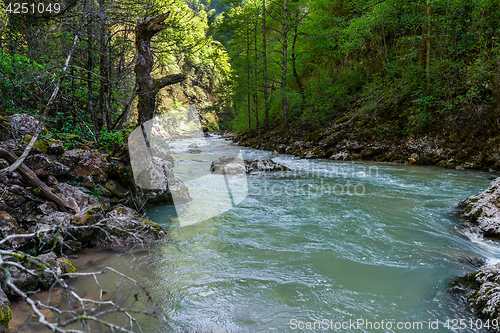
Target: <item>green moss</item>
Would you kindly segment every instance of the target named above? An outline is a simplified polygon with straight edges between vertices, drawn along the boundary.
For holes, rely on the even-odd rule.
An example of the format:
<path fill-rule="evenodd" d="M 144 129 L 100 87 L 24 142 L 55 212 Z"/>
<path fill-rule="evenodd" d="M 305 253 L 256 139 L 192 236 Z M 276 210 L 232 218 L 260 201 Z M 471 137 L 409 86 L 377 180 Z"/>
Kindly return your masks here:
<path fill-rule="evenodd" d="M 48 141 L 40 138 L 38 138 L 34 145 L 35 148 L 37 148 L 43 152 L 46 152 L 48 148 Z M 28 145 L 29 144 L 32 138 L 32 136 L 30 135 L 25 135 L 21 141 L 19 142 L 26 145 Z"/>
<path fill-rule="evenodd" d="M 473 272 L 475 273 L 470 273 L 461 278 L 462 283 L 463 283 L 469 288 L 477 290 L 479 289 L 481 285 L 477 280 L 476 278 L 477 272 Z"/>
<path fill-rule="evenodd" d="M 7 328 L 12 316 L 12 312 L 10 306 L 9 307 L 8 305 L 4 307 L 0 307 L 0 324 L 5 325 Z"/>
<path fill-rule="evenodd" d="M 34 145 L 35 148 L 37 148 L 43 152 L 46 152 L 48 150 L 48 146 L 47 142 L 43 141 L 37 140 Z"/>
<path fill-rule="evenodd" d="M 25 135 L 21 141 L 20 143 L 27 144 L 25 145 L 29 144 L 30 140 L 31 142 L 32 136 L 30 135 Z"/>
<path fill-rule="evenodd" d="M 141 218 L 141 219 L 145 224 L 149 226 L 154 230 L 156 234 L 160 234 L 159 233 L 164 230 L 156 223 L 149 220 L 145 218 Z"/>
<path fill-rule="evenodd" d="M 28 256 L 24 254 L 20 253 L 12 253 L 8 255 L 14 257 L 17 259 L 21 262 L 30 264 L 30 266 L 40 269 L 44 270 L 48 268 L 49 268 L 49 266 L 43 262 L 39 260 L 31 258 Z"/>
<path fill-rule="evenodd" d="M 349 120 L 350 119 L 346 116 L 344 116 L 340 118 L 335 121 L 334 124 L 338 124 L 343 123 Z"/>

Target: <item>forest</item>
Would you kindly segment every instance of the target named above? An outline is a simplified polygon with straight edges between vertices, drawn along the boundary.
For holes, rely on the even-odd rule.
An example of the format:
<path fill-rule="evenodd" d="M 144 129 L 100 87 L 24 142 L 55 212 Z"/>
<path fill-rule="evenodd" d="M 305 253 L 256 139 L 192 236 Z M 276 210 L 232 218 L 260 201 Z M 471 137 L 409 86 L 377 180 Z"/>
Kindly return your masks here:
<path fill-rule="evenodd" d="M 497 1 L 426 0 L 422 1 L 334 1 L 330 0 L 264 1 L 205 2 L 189 1 L 128 2 L 124 1 L 74 2 L 63 3 L 60 13 L 27 14 L 6 12 L 9 2 L 4 1 L 1 22 L 1 108 L 4 115 L 22 112 L 36 115 L 47 100 L 74 37 L 79 36 L 68 71 L 63 77 L 61 91 L 49 115 L 49 125 L 62 135 L 74 134 L 105 147 L 126 137 L 126 124 L 133 124 L 136 104 L 134 66 L 134 25 L 138 18 L 152 17 L 164 11 L 172 12 L 167 23 L 172 27 L 153 38 L 155 62 L 154 72 L 158 76 L 173 73 L 187 74 L 187 80 L 160 93 L 154 111 L 160 114 L 180 105 L 196 104 L 210 130 L 227 129 L 243 132 L 286 131 L 292 127 L 306 132 L 326 127 L 348 114 L 361 115 L 363 129 L 373 132 L 380 138 L 400 137 L 413 133 L 463 130 L 472 123 L 480 123 L 486 131 L 496 131 L 500 112 L 500 53 L 498 43 L 500 13 Z"/>
<path fill-rule="evenodd" d="M 30 12 L 32 7 L 28 7 L 28 13 L 16 13 L 9 1 L 2 4 L 1 31 L 1 91 L 3 96 L 0 107 L 4 116 L 23 112 L 39 118 L 50 97 L 60 76 L 61 78 L 60 92 L 49 110 L 47 125 L 55 139 L 62 139 L 69 145 L 74 141 L 92 142 L 96 148 L 111 152 L 116 146 L 125 144 L 128 134 L 137 122 L 136 106 L 139 91 L 134 71 L 135 61 L 135 26 L 137 20 L 145 20 L 168 11 L 167 31 L 155 36 L 153 50 L 155 55 L 153 73 L 158 77 L 181 72 L 186 77 L 181 86 L 162 91 L 155 109 L 160 114 L 183 104 L 209 105 L 214 99 L 214 89 L 229 76 L 230 68 L 228 56 L 223 45 L 209 36 L 209 23 L 216 11 L 198 2 L 188 3 L 181 1 L 138 2 L 78 1 L 61 3 L 60 11 Z M 61 74 L 64 62 L 71 50 L 72 55 L 66 73 Z"/>
<path fill-rule="evenodd" d="M 217 23 L 216 34 L 227 48 L 232 60 L 233 82 L 228 98 L 219 97 L 218 101 L 224 109 L 218 109 L 231 121 L 229 127 L 241 131 L 284 129 L 293 126 L 308 131 L 324 127 L 349 113 L 361 114 L 365 127 L 380 136 L 387 137 L 447 130 L 462 130 L 471 123 L 481 123 L 489 130 L 497 130 L 499 111 L 499 4 L 495 1 L 457 1 L 453 0 L 403 1 L 281 1 L 230 3 Z"/>

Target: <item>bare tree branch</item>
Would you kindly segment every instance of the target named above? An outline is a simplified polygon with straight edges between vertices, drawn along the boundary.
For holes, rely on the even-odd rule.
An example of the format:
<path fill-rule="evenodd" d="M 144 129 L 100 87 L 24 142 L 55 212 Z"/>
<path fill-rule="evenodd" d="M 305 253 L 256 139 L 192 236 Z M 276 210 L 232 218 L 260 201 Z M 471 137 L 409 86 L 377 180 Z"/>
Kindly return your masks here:
<path fill-rule="evenodd" d="M 78 39 L 79 33 L 76 33 L 74 39 L 72 47 L 65 61 L 64 66 L 62 70 L 55 88 L 48 102 L 45 107 L 43 114 L 33 135 L 28 145 L 21 156 L 13 163 L 10 166 L 0 170 L 0 176 L 2 176 L 13 172 L 22 164 L 24 160 L 28 155 L 33 147 L 42 129 L 48 114 L 48 112 L 54 102 L 56 98 L 60 88 L 63 75 L 67 69 L 74 50 L 76 46 Z"/>

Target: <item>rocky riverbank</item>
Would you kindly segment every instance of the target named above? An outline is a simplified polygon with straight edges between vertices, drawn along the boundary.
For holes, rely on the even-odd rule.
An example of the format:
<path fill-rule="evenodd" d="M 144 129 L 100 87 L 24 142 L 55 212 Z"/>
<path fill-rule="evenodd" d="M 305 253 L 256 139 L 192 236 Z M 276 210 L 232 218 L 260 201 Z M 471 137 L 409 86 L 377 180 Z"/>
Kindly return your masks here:
<path fill-rule="evenodd" d="M 297 129 L 293 129 L 288 132 L 274 132 L 262 134 L 254 133 L 241 133 L 225 132 L 222 136 L 232 140 L 240 145 L 294 155 L 303 158 L 325 158 L 335 160 L 350 160 L 355 161 L 366 160 L 423 165 L 434 165 L 447 168 L 484 170 L 492 172 L 500 170 L 500 135 L 492 136 L 483 136 L 488 133 L 480 133 L 476 130 L 465 131 L 459 135 L 455 133 L 435 135 L 417 134 L 388 138 L 384 135 L 379 135 L 376 129 L 371 130 L 358 128 L 360 120 L 355 117 L 351 118 L 346 116 L 336 121 L 334 125 L 311 133 Z"/>
<path fill-rule="evenodd" d="M 480 316 L 500 323 L 500 263 L 492 265 L 487 265 L 482 267 L 477 271 L 469 274 L 461 279 L 461 287 L 465 290 L 467 301 L 472 310 Z M 500 239 L 500 177 L 492 182 L 487 189 L 479 193 L 468 198 L 459 205 L 463 208 L 463 213 L 466 219 L 471 223 L 477 226 L 484 236 L 497 240 Z"/>
<path fill-rule="evenodd" d="M 150 204 L 173 204 L 171 191 L 177 191 L 178 196 L 190 200 L 188 190 L 179 179 L 176 188 L 157 190 L 144 190 L 136 185 L 128 156 L 113 157 L 91 148 L 73 137 L 72 149 L 67 149 L 67 143 L 53 138 L 46 134 L 39 138 L 23 164 L 32 171 L 30 180 L 17 171 L 0 177 L 0 249 L 12 253 L 2 255 L 20 266 L 2 265 L 0 272 L 0 332 L 6 331 L 11 315 L 8 299 L 16 299 L 20 297 L 5 284 L 8 277 L 20 291 L 27 292 L 50 287 L 55 280 L 45 275 L 30 274 L 23 266 L 33 269 L 47 267 L 61 275 L 76 270 L 65 256 L 75 253 L 84 248 L 97 248 L 117 250 L 124 250 L 137 245 L 146 245 L 166 236 L 165 231 L 157 224 L 141 216 L 140 212 Z M 30 140 L 38 123 L 35 118 L 22 114 L 0 118 L 0 146 L 2 150 L 20 156 Z M 69 205 L 61 206 L 47 198 L 47 191 Z M 45 191 L 33 185 L 33 178 L 49 186 Z M 0 169 L 10 165 L 5 159 L 0 159 Z M 164 170 L 166 176 L 173 170 Z"/>

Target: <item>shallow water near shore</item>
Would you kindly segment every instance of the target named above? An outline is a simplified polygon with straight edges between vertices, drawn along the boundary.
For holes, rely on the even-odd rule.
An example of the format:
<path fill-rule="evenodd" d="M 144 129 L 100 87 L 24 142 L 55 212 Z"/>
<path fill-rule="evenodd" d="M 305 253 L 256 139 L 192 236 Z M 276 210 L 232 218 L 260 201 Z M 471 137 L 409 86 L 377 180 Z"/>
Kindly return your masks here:
<path fill-rule="evenodd" d="M 157 244 L 148 252 L 125 254 L 108 253 L 81 255 L 74 260 L 81 270 L 97 270 L 105 266 L 112 266 L 137 279 L 149 287 L 168 319 L 170 328 L 144 319 L 144 332 L 282 332 L 305 331 L 316 322 L 316 331 L 379 332 L 449 332 L 454 320 L 465 319 L 466 328 L 450 330 L 457 332 L 487 332 L 468 309 L 459 294 L 449 289 L 453 280 L 477 269 L 476 258 L 492 263 L 500 261 L 500 248 L 496 243 L 484 240 L 460 222 L 457 203 L 486 188 L 496 175 L 482 172 L 451 170 L 429 167 L 321 160 L 303 160 L 287 155 L 272 156 L 269 152 L 242 147 L 243 158 L 269 158 L 290 168 L 292 172 L 249 174 L 248 179 L 248 196 L 234 208 L 208 220 L 181 227 L 173 207 L 156 207 L 148 211 L 148 217 L 169 230 L 172 239 Z M 80 290 L 91 287 L 74 279 L 73 285 Z M 230 143 L 213 137 L 214 144 L 225 145 Z"/>

